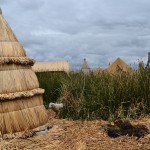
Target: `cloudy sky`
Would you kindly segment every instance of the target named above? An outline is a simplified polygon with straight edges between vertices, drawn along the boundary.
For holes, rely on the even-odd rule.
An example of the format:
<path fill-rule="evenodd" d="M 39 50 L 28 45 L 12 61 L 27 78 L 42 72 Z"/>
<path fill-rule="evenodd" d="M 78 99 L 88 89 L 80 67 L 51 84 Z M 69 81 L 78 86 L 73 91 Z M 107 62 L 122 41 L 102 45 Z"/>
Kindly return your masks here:
<path fill-rule="evenodd" d="M 89 64 L 91 68 L 100 67 L 106 67 L 109 63 L 113 61 L 118 57 L 124 59 L 128 64 L 135 65 L 140 59 L 146 63 L 147 59 L 147 54 L 150 49 L 150 0 L 0 0 L 0 6 L 3 10 L 3 14 L 5 18 L 26 50 L 28 56 L 38 61 L 67 60 L 71 63 L 72 68 L 76 68 L 80 67 L 83 61 L 83 58 L 87 58 Z"/>

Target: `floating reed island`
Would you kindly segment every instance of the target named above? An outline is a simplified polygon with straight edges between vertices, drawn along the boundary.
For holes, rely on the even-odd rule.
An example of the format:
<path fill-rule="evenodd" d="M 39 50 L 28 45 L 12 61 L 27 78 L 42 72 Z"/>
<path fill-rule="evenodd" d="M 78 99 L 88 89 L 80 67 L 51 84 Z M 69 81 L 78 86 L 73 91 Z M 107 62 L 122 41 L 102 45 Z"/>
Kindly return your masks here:
<path fill-rule="evenodd" d="M 48 120 L 48 116 L 45 108 L 43 104 L 42 94 L 45 93 L 43 89 L 39 88 L 39 84 L 36 76 L 34 72 L 31 67 L 34 63 L 34 61 L 26 56 L 26 52 L 19 42 L 11 29 L 3 17 L 1 9 L 0 12 L 0 122 L 0 133 L 2 136 L 7 134 L 11 134 L 20 132 L 36 128 L 46 124 Z"/>

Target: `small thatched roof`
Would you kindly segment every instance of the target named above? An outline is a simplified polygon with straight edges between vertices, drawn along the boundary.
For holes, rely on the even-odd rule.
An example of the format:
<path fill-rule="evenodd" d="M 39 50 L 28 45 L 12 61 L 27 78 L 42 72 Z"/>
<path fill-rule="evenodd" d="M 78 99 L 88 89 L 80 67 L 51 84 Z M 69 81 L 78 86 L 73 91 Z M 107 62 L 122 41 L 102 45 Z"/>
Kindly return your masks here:
<path fill-rule="evenodd" d="M 51 61 L 49 62 L 36 62 L 32 67 L 32 69 L 36 72 L 58 72 L 56 71 L 61 72 L 67 72 L 67 74 L 70 70 L 70 66 L 68 61 Z"/>
<path fill-rule="evenodd" d="M 33 129 L 37 127 L 41 126 L 47 123 L 48 119 L 47 113 L 45 108 L 43 104 L 42 95 L 44 92 L 44 90 L 39 88 L 39 84 L 36 76 L 31 67 L 34 63 L 34 61 L 26 56 L 25 50 L 21 45 L 17 39 L 15 35 L 3 17 L 1 9 L 0 12 L 0 84 L 0 121 L 1 119 L 0 128 L 0 134 L 5 135 L 10 133 L 14 133 L 16 134 L 23 131 Z"/>
<path fill-rule="evenodd" d="M 96 75 L 103 73 L 105 71 L 104 68 L 99 68 L 101 67 L 95 69 L 94 68 L 93 73 Z"/>
<path fill-rule="evenodd" d="M 125 63 L 122 59 L 118 58 L 113 62 L 113 63 L 109 65 L 109 67 L 105 70 L 108 71 L 110 73 L 125 72 L 132 72 L 133 70 L 129 65 Z"/>

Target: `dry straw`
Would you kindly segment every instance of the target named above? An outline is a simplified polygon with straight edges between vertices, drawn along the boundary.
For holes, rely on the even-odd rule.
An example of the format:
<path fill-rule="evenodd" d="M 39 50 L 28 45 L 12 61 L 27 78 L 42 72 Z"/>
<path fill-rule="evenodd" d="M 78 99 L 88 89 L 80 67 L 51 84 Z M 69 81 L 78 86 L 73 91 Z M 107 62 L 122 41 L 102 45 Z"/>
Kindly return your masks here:
<path fill-rule="evenodd" d="M 42 95 L 44 92 L 44 90 L 39 88 L 39 84 L 36 76 L 31 67 L 35 62 L 31 59 L 27 58 L 25 51 L 19 42 L 9 26 L 2 16 L 2 13 L 0 13 L 0 70 L 0 122 L 0 132 L 3 136 L 6 134 L 11 134 L 16 133 L 27 130 L 33 129 L 42 125 L 46 124 L 48 120 L 48 116 L 45 108 L 43 104 Z"/>
<path fill-rule="evenodd" d="M 14 139 L 7 141 L 6 140 L 1 142 L 0 145 L 0 149 L 24 149 L 22 148 L 33 150 L 86 150 L 110 150 L 108 149 L 117 150 L 126 149 L 131 150 L 135 149 L 138 150 L 142 149 L 143 150 L 149 150 L 150 148 L 150 137 L 145 137 L 141 139 L 137 140 L 133 137 L 124 136 L 117 138 L 111 138 L 104 132 L 103 128 L 107 123 L 107 122 L 100 120 L 84 122 L 80 121 L 69 121 L 64 119 L 62 120 L 55 119 L 51 119 L 51 123 L 53 124 L 53 128 L 51 128 L 47 134 L 43 136 L 33 136 L 35 137 L 28 139 L 30 140 L 18 139 Z M 139 120 L 137 121 L 142 123 L 140 124 L 145 124 L 150 123 L 149 120 Z"/>
<path fill-rule="evenodd" d="M 26 55 L 25 51 L 19 42 L 15 42 L 5 41 L 1 41 L 0 39 L 0 57 L 24 57 Z"/>

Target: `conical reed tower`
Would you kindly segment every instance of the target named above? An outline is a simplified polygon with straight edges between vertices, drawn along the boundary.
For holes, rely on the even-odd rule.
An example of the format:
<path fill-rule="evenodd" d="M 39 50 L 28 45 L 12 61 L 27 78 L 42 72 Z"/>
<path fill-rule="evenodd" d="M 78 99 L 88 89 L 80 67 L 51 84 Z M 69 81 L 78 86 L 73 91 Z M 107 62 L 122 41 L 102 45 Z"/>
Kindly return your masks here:
<path fill-rule="evenodd" d="M 0 12 L 0 134 L 4 135 L 5 134 L 14 133 L 23 131 L 36 128 L 43 125 L 47 123 L 48 119 L 47 113 L 45 108 L 43 104 L 42 94 L 44 93 L 44 90 L 39 88 L 39 84 L 37 78 L 35 74 L 32 70 L 31 67 L 34 63 L 33 59 L 29 59 L 26 55 L 25 51 L 19 42 L 11 29 L 3 17 L 1 9 Z"/>
<path fill-rule="evenodd" d="M 84 74 L 89 74 L 90 72 L 90 68 L 85 58 L 84 59 L 84 60 L 81 70 Z"/>

